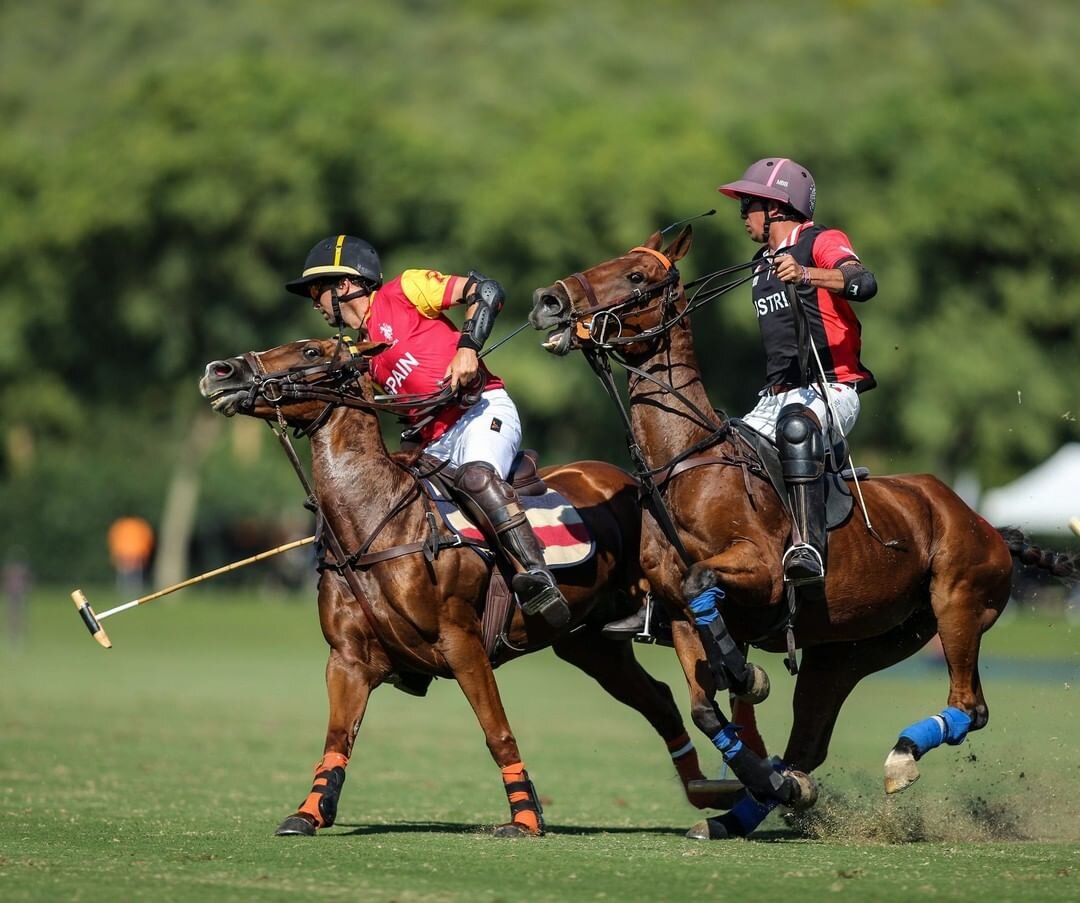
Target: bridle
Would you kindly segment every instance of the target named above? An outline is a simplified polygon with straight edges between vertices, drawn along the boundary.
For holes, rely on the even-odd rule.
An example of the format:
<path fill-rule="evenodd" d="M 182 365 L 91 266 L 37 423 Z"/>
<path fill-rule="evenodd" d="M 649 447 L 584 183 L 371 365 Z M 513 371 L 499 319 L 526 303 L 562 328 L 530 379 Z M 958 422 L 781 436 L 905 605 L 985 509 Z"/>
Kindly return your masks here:
<path fill-rule="evenodd" d="M 637 245 L 626 254 L 646 253 L 660 262 L 664 269 L 658 280 L 641 286 L 611 302 L 601 303 L 593 287 L 584 273 L 578 272 L 556 283 L 563 289 L 571 306 L 570 323 L 578 343 L 589 342 L 594 349 L 616 352 L 621 346 L 637 343 L 647 343 L 662 336 L 696 309 L 750 280 L 759 261 L 752 261 L 723 268 L 682 285 L 677 267 L 665 254 L 652 248 Z M 659 323 L 632 335 L 624 335 L 624 318 L 629 313 L 644 314 L 658 309 L 660 313 Z M 567 284 L 570 280 L 576 282 L 589 302 L 588 306 L 578 307 L 573 304 L 573 296 Z M 746 276 L 718 286 L 705 287 L 716 278 L 747 270 L 752 270 Z M 680 298 L 685 298 L 685 289 L 699 288 L 680 310 L 678 305 Z M 659 300 L 653 305 L 640 309 L 641 304 L 659 296 Z"/>
<path fill-rule="evenodd" d="M 680 275 L 674 264 L 666 255 L 652 248 L 637 246 L 626 253 L 646 253 L 657 259 L 664 268 L 663 276 L 656 282 L 638 287 L 614 302 L 603 304 L 599 303 L 595 290 L 584 273 L 578 272 L 558 282 L 570 300 L 573 296 L 566 283 L 568 279 L 577 282 L 590 303 L 587 307 L 577 308 L 572 305 L 571 320 L 576 338 L 591 341 L 595 347 L 612 348 L 632 342 L 645 341 L 664 333 L 686 314 L 677 312 L 676 304 L 682 293 L 680 289 Z M 661 311 L 661 323 L 635 336 L 624 336 L 621 316 L 660 295 L 656 305 L 645 308 L 640 312 L 645 313 L 658 307 Z"/>
<path fill-rule="evenodd" d="M 402 416 L 418 417 L 429 416 L 454 400 L 455 394 L 448 386 L 435 392 L 408 395 L 364 397 L 360 380 L 370 369 L 369 358 L 360 354 L 352 342 L 339 336 L 338 346 L 329 362 L 291 367 L 268 373 L 258 353 L 248 352 L 240 356 L 251 373 L 250 384 L 238 406 L 250 411 L 259 400 L 275 408 L 279 424 L 284 426 L 283 405 L 308 401 L 319 401 L 325 404 L 323 410 L 307 425 L 294 427 L 294 436 L 310 436 L 325 423 L 336 406 L 376 412 L 382 411 Z M 347 357 L 341 357 L 341 348 L 349 352 Z"/>

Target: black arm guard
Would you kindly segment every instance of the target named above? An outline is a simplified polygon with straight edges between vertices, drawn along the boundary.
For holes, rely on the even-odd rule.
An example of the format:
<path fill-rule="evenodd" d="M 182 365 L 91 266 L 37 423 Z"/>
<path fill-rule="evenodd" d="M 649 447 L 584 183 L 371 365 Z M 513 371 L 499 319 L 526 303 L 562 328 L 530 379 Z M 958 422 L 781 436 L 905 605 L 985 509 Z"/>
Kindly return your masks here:
<path fill-rule="evenodd" d="M 857 264 L 844 265 L 841 269 L 844 279 L 843 295 L 850 300 L 864 302 L 869 300 L 877 294 L 877 284 L 874 275 Z"/>
<path fill-rule="evenodd" d="M 472 296 L 465 299 L 467 304 L 476 306 L 474 313 L 463 324 L 457 348 L 470 348 L 479 352 L 490 335 L 494 325 L 495 318 L 505 304 L 505 293 L 501 285 L 495 280 L 472 274 L 470 280 L 477 279 L 476 288 Z"/>

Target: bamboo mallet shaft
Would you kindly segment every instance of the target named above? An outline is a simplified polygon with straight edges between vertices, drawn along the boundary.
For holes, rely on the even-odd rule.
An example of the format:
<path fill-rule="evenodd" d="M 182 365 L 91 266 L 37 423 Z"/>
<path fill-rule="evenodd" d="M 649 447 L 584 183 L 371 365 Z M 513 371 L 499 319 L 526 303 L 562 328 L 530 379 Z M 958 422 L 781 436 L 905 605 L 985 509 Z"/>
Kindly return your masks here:
<path fill-rule="evenodd" d="M 312 535 L 274 548 L 199 575 L 110 609 L 100 614 L 95 614 L 84 592 L 80 588 L 71 592 L 71 597 L 89 631 L 100 644 L 106 648 L 111 648 L 111 642 L 100 624 L 105 618 L 149 602 L 171 593 L 214 577 L 314 542 L 316 536 Z"/>

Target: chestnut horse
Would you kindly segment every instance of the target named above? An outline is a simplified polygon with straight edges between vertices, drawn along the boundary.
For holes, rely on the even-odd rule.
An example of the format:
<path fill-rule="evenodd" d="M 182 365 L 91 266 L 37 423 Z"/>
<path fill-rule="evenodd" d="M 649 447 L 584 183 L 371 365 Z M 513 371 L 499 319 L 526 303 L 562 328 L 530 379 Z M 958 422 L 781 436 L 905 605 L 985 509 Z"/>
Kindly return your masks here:
<path fill-rule="evenodd" d="M 703 775 L 669 688 L 646 673 L 634 657 L 631 643 L 606 640 L 598 632 L 620 593 L 639 603 L 644 587 L 637 559 L 641 521 L 634 478 L 603 462 L 581 462 L 544 469 L 542 479 L 574 504 L 595 540 L 596 550 L 587 563 L 555 571 L 571 611 L 571 622 L 557 632 L 544 621 L 516 610 L 506 634 L 509 642 L 491 663 L 483 642 L 478 609 L 484 599 L 491 566 L 468 546 L 450 546 L 422 555 L 437 528 L 430 504 L 401 455 L 390 456 L 382 440 L 366 359 L 386 346 L 369 342 L 350 349 L 331 339 L 303 341 L 208 364 L 199 388 L 215 410 L 227 416 L 239 413 L 282 423 L 297 427 L 311 435 L 314 500 L 336 545 L 356 564 L 351 571 L 337 559 L 321 573 L 317 598 L 322 629 L 331 650 L 326 670 L 330 712 L 323 757 L 316 766 L 315 784 L 302 805 L 278 827 L 278 834 L 310 834 L 333 824 L 347 763 L 372 690 L 398 669 L 456 679 L 481 724 L 491 755 L 501 769 L 512 821 L 495 829 L 498 836 L 537 835 L 544 831 L 541 810 L 500 699 L 492 668 L 518 655 L 551 645 L 557 655 L 590 675 L 616 699 L 640 712 L 665 741 L 684 786 Z M 687 790 L 688 800 L 698 808 L 715 807 L 717 798 Z"/>
<path fill-rule="evenodd" d="M 661 253 L 661 232 L 625 254 L 534 292 L 533 327 L 553 333 L 546 347 L 558 354 L 581 349 L 600 374 L 610 358 L 628 367 L 631 433 L 659 486 L 675 534 L 694 564 L 690 569 L 651 511 L 642 528 L 642 562 L 654 593 L 684 614 L 673 627 L 676 648 L 690 688 L 695 723 L 724 751 L 733 733 L 714 705 L 712 679 L 688 603 L 716 583 L 726 596 L 719 608 L 734 639 L 772 651 L 783 650 L 787 600 L 780 563 L 791 528 L 784 504 L 767 480 L 755 476 L 747 445 L 709 403 L 695 355 L 685 291 L 674 264 L 689 251 L 692 230 L 688 227 Z M 841 706 L 860 679 L 911 656 L 938 632 L 947 662 L 950 687 L 945 711 L 904 729 L 885 762 L 886 792 L 902 791 L 919 777 L 916 760 L 940 743 L 959 744 L 968 731 L 984 728 L 989 714 L 977 668 L 981 635 L 994 624 L 1009 598 L 1013 556 L 1074 581 L 1080 556 L 1043 553 L 1026 543 L 1019 531 L 994 529 L 934 475 L 902 475 L 860 480 L 866 517 L 853 516 L 829 535 L 829 569 L 822 597 L 803 600 L 792 623 L 794 641 L 805 650 L 794 693 L 792 729 L 782 761 L 806 773 L 822 765 Z M 695 827 L 690 835 L 701 838 L 750 833 L 782 796 L 753 790 L 761 805 L 751 798 L 726 815 Z M 695 456 L 677 468 L 667 469 L 689 451 Z"/>

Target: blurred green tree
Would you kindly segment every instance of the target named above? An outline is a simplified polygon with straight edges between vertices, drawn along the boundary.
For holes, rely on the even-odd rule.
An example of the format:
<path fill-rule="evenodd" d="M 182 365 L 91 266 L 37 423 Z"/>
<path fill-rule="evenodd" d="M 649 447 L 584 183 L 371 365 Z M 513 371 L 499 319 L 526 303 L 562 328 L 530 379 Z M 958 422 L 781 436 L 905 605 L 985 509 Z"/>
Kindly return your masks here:
<path fill-rule="evenodd" d="M 193 423 L 207 414 L 194 386 L 207 360 L 323 331 L 321 320 L 281 289 L 317 238 L 342 230 L 366 236 L 380 248 L 388 272 L 415 265 L 495 274 L 511 292 L 496 338 L 523 322 L 533 288 L 616 254 L 665 224 L 716 205 L 720 214 L 696 224 L 696 246 L 683 270 L 692 276 L 751 255 L 733 206 L 713 190 L 759 156 L 781 152 L 805 162 L 819 180 L 819 221 L 848 230 L 883 289 L 863 312 L 866 362 L 880 377 L 855 434 L 856 452 L 877 471 L 919 468 L 950 478 L 970 469 L 988 484 L 1006 481 L 1077 435 L 1080 292 L 1076 287 L 1078 122 L 1072 111 L 1080 86 L 1073 60 L 1080 22 L 1065 0 L 1032 6 L 1013 0 L 894 3 L 882 1 L 705 6 L 684 0 L 591 7 L 569 2 L 365 5 L 329 0 L 318 11 L 289 0 L 191 3 L 165 8 L 145 0 L 89 5 L 55 0 L 48 5 L 0 5 L 0 275 L 0 401 L 6 414 L 0 481 L 7 518 L 0 541 L 65 551 L 66 560 L 92 577 L 108 565 L 97 537 L 120 506 L 162 519 L 169 485 L 186 468 L 212 480 L 191 525 L 201 530 L 249 510 L 275 517 L 293 496 L 287 467 L 236 453 L 235 424 L 211 442 Z M 527 440 L 550 459 L 595 456 L 626 464 L 621 429 L 581 360 L 554 361 L 528 332 L 490 358 L 524 409 Z M 763 370 L 747 293 L 737 292 L 701 311 L 694 325 L 714 403 L 740 414 L 752 404 Z"/>

